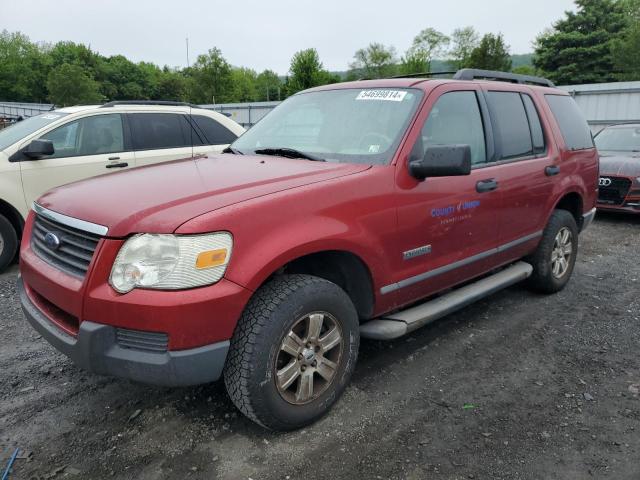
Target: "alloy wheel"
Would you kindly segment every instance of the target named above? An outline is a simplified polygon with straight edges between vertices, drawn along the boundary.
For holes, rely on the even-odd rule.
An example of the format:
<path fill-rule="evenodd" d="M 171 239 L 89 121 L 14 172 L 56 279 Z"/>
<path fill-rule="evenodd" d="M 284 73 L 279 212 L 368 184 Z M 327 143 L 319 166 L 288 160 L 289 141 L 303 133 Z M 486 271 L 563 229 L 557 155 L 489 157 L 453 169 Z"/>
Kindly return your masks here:
<path fill-rule="evenodd" d="M 295 405 L 303 405 L 316 399 L 329 387 L 335 378 L 342 357 L 344 346 L 344 341 L 341 324 L 329 312 L 315 312 L 298 319 L 282 340 L 278 354 L 275 361 L 275 380 L 278 391 L 284 400 Z"/>
<path fill-rule="evenodd" d="M 573 235 L 569 228 L 563 227 L 558 233 L 555 238 L 551 256 L 551 264 L 553 276 L 558 279 L 563 277 L 568 271 L 570 264 L 571 256 L 573 253 Z"/>

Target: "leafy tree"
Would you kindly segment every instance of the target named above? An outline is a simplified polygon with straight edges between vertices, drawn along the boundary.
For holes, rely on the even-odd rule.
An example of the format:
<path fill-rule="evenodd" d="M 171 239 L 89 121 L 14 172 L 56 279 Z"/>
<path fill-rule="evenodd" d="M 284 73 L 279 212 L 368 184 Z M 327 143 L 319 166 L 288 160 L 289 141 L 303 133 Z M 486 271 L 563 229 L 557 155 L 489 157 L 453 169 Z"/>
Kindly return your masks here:
<path fill-rule="evenodd" d="M 636 80 L 640 79 L 640 0 L 622 0 L 620 3 L 628 21 L 628 25 L 623 34 L 612 41 L 612 52 L 614 67 L 620 73 L 616 76 L 621 80 Z"/>
<path fill-rule="evenodd" d="M 473 27 L 469 26 L 462 28 L 456 29 L 451 36 L 451 42 L 452 46 L 449 53 L 450 59 L 449 63 L 451 64 L 454 69 L 460 69 L 468 65 L 472 52 L 479 45 L 480 39 L 479 35 Z"/>
<path fill-rule="evenodd" d="M 379 43 L 372 43 L 365 48 L 357 50 L 354 56 L 354 61 L 349 65 L 355 76 L 370 78 L 383 78 L 391 76 L 396 73 L 396 68 L 397 58 L 395 48 L 391 46 L 387 47 Z"/>
<path fill-rule="evenodd" d="M 193 101 L 197 103 L 224 103 L 232 100 L 232 70 L 230 65 L 224 58 L 221 51 L 217 48 L 211 48 L 207 54 L 199 55 L 195 64 L 192 70 L 192 76 L 193 80 L 190 95 Z"/>
<path fill-rule="evenodd" d="M 65 106 L 81 104 L 91 104 L 101 102 L 103 98 L 99 91 L 99 85 L 85 73 L 81 66 L 64 63 L 51 71 L 48 77 L 47 83 L 47 87 L 49 91 L 49 98 L 51 102 L 59 106 Z"/>
<path fill-rule="evenodd" d="M 574 84 L 607 82 L 616 80 L 612 50 L 614 39 L 621 36 L 627 24 L 622 3 L 612 0 L 575 0 L 578 7 L 576 12 L 565 12 L 565 18 L 556 22 L 553 29 L 542 34 L 536 40 L 534 65 L 545 72 L 546 76 L 558 84 Z"/>
<path fill-rule="evenodd" d="M 503 71 L 510 71 L 512 64 L 509 52 L 509 48 L 504 42 L 502 34 L 495 35 L 493 34 L 485 34 L 477 47 L 473 49 L 467 61 L 464 65 L 464 67 L 490 70 Z"/>
<path fill-rule="evenodd" d="M 28 37 L 20 33 L 13 33 L 3 30 L 0 34 L 0 99 L 7 101 L 44 102 L 47 96 L 46 87 L 46 78 L 49 67 L 48 59 L 36 45 L 30 42 Z"/>
<path fill-rule="evenodd" d="M 290 76 L 287 80 L 287 94 L 291 95 L 299 91 L 327 83 L 328 72 L 324 70 L 318 54 L 316 50 L 312 48 L 295 53 L 291 61 L 290 72 Z"/>
<path fill-rule="evenodd" d="M 232 97 L 234 102 L 251 102 L 256 101 L 257 95 L 256 83 L 257 77 L 257 73 L 251 69 L 242 67 L 240 68 L 236 68 L 232 70 L 232 85 L 233 83 Z"/>
<path fill-rule="evenodd" d="M 282 83 L 278 75 L 274 72 L 270 70 L 265 70 L 256 77 L 256 93 L 258 101 L 272 101 L 281 99 L 281 95 Z"/>
<path fill-rule="evenodd" d="M 450 38 L 442 33 L 432 28 L 426 28 L 419 33 L 414 39 L 412 45 L 407 52 L 407 56 L 415 63 L 421 63 L 426 67 L 425 72 L 429 72 L 431 68 L 431 63 L 434 58 L 441 57 L 445 54 L 446 49 L 450 42 Z"/>
<path fill-rule="evenodd" d="M 542 74 L 536 69 L 536 68 L 531 65 L 520 65 L 512 68 L 512 72 L 515 73 L 525 75 L 534 76 L 538 76 Z"/>
<path fill-rule="evenodd" d="M 400 70 L 401 74 L 408 75 L 419 73 L 428 72 L 431 70 L 426 60 L 422 56 L 414 54 L 408 54 L 402 58 L 400 66 Z"/>

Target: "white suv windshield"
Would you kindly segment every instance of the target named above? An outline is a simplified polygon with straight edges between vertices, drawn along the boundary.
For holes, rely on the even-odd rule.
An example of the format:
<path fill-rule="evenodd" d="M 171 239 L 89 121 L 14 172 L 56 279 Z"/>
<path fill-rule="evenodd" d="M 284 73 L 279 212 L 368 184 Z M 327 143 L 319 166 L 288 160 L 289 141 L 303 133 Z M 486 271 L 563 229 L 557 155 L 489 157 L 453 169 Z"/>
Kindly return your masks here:
<path fill-rule="evenodd" d="M 342 89 L 319 91 L 299 94 L 289 98 L 231 145 L 234 150 L 249 154 L 271 149 L 291 149 L 331 162 L 377 164 L 385 164 L 390 161 L 422 97 L 422 91 L 415 89 L 378 88 L 374 89 Z"/>
<path fill-rule="evenodd" d="M 621 127 L 617 127 L 607 128 L 600 132 L 595 138 L 595 142 L 598 149 L 602 151 L 617 151 L 640 152 L 640 125 L 633 125 L 635 126 Z"/>
<path fill-rule="evenodd" d="M 18 122 L 11 126 L 0 131 L 0 152 L 27 136 L 67 115 L 67 113 L 55 112 L 49 112 L 37 116 L 31 117 L 25 120 Z"/>

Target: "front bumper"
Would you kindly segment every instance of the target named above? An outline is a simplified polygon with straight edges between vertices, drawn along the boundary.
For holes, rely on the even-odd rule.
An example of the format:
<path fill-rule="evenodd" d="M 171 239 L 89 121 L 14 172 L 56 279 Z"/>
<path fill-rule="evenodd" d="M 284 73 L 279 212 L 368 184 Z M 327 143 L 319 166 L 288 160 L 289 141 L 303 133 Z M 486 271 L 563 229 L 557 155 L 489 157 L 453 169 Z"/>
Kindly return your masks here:
<path fill-rule="evenodd" d="M 640 214 L 640 200 L 635 200 L 626 202 L 621 205 L 614 205 L 601 203 L 597 203 L 597 208 L 599 211 L 618 212 L 622 212 L 636 214 Z"/>
<path fill-rule="evenodd" d="M 229 346 L 229 341 L 223 341 L 191 349 L 172 351 L 154 352 L 122 347 L 116 342 L 116 327 L 87 321 L 81 321 L 77 336 L 71 336 L 52 323 L 29 297 L 20 277 L 17 286 L 23 311 L 30 324 L 50 343 L 57 349 L 72 359 L 74 363 L 82 368 L 95 373 L 130 379 L 139 382 L 164 386 L 185 386 L 201 384 L 215 381 L 221 376 Z"/>
<path fill-rule="evenodd" d="M 596 214 L 596 208 L 593 208 L 582 216 L 582 221 L 580 230 L 582 231 L 586 229 L 590 226 L 594 219 Z"/>

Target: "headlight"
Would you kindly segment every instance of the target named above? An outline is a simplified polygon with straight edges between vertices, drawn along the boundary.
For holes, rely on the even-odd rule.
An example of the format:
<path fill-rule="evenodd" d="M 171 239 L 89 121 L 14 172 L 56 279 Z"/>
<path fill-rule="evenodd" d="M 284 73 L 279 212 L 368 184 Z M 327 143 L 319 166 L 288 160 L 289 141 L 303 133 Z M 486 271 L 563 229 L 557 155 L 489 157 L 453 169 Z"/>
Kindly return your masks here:
<path fill-rule="evenodd" d="M 230 232 L 219 232 L 211 234 L 186 236 L 150 234 L 140 234 L 128 239 L 119 251 L 112 269 L 109 282 L 117 292 L 126 293 L 135 288 L 158 289 L 185 289 L 212 284 L 220 280 L 224 274 L 231 255 L 233 241 Z"/>

